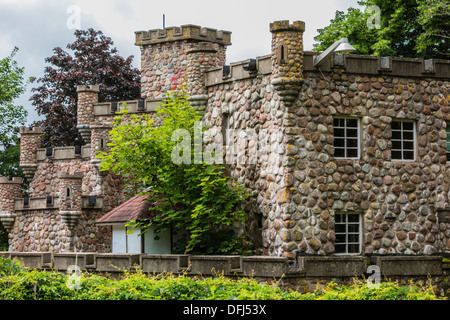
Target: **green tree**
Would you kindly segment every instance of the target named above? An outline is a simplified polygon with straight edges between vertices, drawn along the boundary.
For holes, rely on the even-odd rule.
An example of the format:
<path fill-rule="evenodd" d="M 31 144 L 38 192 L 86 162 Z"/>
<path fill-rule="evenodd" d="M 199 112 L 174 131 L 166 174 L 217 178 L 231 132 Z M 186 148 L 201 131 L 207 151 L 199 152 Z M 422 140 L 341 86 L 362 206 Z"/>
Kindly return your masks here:
<path fill-rule="evenodd" d="M 352 45 L 357 49 L 357 53 L 384 56 L 414 57 L 423 58 L 448 58 L 450 53 L 449 40 L 449 33 L 450 25 L 448 0 L 364 0 L 357 3 L 365 7 L 364 11 L 351 7 L 345 15 L 342 11 L 337 11 L 334 19 L 330 21 L 330 25 L 318 30 L 318 34 L 314 39 L 318 42 L 314 46 L 314 50 L 323 51 L 335 41 L 343 37 L 347 37 Z M 378 13 L 380 22 L 379 27 L 369 24 Z M 372 11 L 373 7 L 378 8 L 379 12 Z"/>
<path fill-rule="evenodd" d="M 366 22 L 369 17 L 369 15 L 358 9 L 353 8 L 349 8 L 346 15 L 343 11 L 336 11 L 335 18 L 330 21 L 330 25 L 318 30 L 319 34 L 314 39 L 319 42 L 314 44 L 314 51 L 324 51 L 336 41 L 345 37 L 349 39 L 349 41 L 355 48 L 359 54 L 373 54 L 374 52 L 372 47 L 377 38 L 377 29 L 369 29 Z"/>
<path fill-rule="evenodd" d="M 20 148 L 18 134 L 19 127 L 25 124 L 27 112 L 22 106 L 15 105 L 14 101 L 25 91 L 26 83 L 24 79 L 24 68 L 19 67 L 17 61 L 14 60 L 14 56 L 18 52 L 18 48 L 14 48 L 10 55 L 0 60 L 0 176 L 15 177 L 24 176 L 19 166 L 20 158 Z M 8 235 L 3 225 L 0 224 L 0 250 L 8 250 Z"/>
<path fill-rule="evenodd" d="M 7 57 L 0 60 L 0 176 L 23 176 L 19 166 L 20 154 L 20 150 L 18 134 L 18 130 L 20 126 L 24 125 L 26 121 L 27 113 L 23 106 L 18 106 L 14 104 L 14 100 L 18 98 L 24 91 L 27 83 L 24 78 L 24 68 L 19 67 L 17 61 L 14 60 L 14 56 L 18 52 L 18 48 L 14 48 L 11 54 Z"/>
<path fill-rule="evenodd" d="M 133 56 L 123 58 L 115 47 L 111 38 L 106 36 L 101 32 L 90 28 L 86 30 L 76 30 L 74 34 L 76 38 L 74 42 L 67 45 L 68 52 L 59 47 L 53 49 L 54 54 L 44 60 L 50 65 L 45 68 L 44 76 L 37 80 L 38 86 L 32 89 L 33 94 L 30 100 L 39 115 L 45 119 L 37 121 L 33 124 L 42 128 L 44 132 L 42 145 L 46 147 L 66 146 L 78 144 L 83 140 L 76 127 L 77 121 L 77 103 L 78 95 L 76 91 L 77 85 L 88 84 L 96 84 L 100 85 L 99 102 L 112 101 L 122 101 L 140 98 L 140 71 L 132 66 Z"/>
<path fill-rule="evenodd" d="M 144 232 L 152 223 L 159 230 L 170 228 L 174 230 L 184 230 L 187 234 L 184 252 L 192 252 L 196 249 L 216 246 L 218 253 L 231 243 L 243 247 L 242 243 L 232 242 L 231 238 L 223 239 L 224 234 L 229 235 L 230 227 L 235 221 L 244 221 L 246 216 L 241 207 L 242 203 L 248 195 L 241 185 L 231 183 L 231 178 L 224 175 L 225 167 L 217 164 L 209 164 L 203 161 L 192 163 L 200 154 L 198 150 L 199 145 L 194 129 L 200 119 L 198 112 L 189 103 L 184 85 L 178 89 L 167 93 L 164 103 L 157 111 L 156 118 L 149 115 L 128 115 L 126 111 L 116 118 L 116 124 L 110 133 L 111 137 L 110 150 L 99 155 L 102 160 L 102 170 L 110 170 L 123 176 L 132 185 L 138 185 L 142 193 L 151 195 L 151 200 L 156 204 L 151 209 L 156 217 L 149 223 L 135 222 Z M 224 242 L 220 244 L 214 243 L 214 238 Z M 185 154 L 178 149 L 182 144 Z M 162 125 L 156 125 L 156 119 Z M 203 245 L 209 242 L 208 246 Z"/>

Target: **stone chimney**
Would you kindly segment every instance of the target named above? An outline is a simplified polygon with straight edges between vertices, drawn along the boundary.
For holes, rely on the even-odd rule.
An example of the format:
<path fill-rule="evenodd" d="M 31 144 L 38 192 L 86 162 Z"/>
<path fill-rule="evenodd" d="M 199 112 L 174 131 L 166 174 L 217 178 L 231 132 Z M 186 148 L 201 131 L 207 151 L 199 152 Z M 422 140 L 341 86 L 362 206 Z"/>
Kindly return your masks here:
<path fill-rule="evenodd" d="M 91 141 L 91 131 L 90 126 L 94 119 L 94 109 L 93 104 L 98 102 L 99 85 L 78 85 L 77 88 L 78 97 L 77 108 L 77 127 L 86 144 L 89 144 Z"/>
<path fill-rule="evenodd" d="M 20 166 L 29 184 L 31 182 L 34 176 L 37 166 L 37 149 L 41 147 L 41 136 L 43 133 L 42 129 L 37 127 L 30 129 L 26 127 L 22 127 L 20 130 L 21 139 L 20 140 Z"/>

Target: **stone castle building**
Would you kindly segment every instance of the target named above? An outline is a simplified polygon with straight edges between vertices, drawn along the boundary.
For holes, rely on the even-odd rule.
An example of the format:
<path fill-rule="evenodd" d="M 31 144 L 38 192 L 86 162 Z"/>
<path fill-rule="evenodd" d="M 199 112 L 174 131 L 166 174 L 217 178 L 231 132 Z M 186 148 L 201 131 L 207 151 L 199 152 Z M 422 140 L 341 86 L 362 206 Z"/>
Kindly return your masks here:
<path fill-rule="evenodd" d="M 299 254 L 337 255 L 342 254 L 380 254 L 427 255 L 450 252 L 450 90 L 450 61 L 352 55 L 335 55 L 318 67 L 313 66 L 316 53 L 303 51 L 304 22 L 277 21 L 270 24 L 272 43 L 270 54 L 226 65 L 226 49 L 231 43 L 231 33 L 192 25 L 136 32 L 136 43 L 141 49 L 142 100 L 126 101 L 129 113 L 152 113 L 171 85 L 171 79 L 181 73 L 186 75 L 191 103 L 204 112 L 203 125 L 208 128 L 204 135 L 205 145 L 215 148 L 225 143 L 227 147 L 226 162 L 232 177 L 252 190 L 252 198 L 246 209 L 249 214 L 248 231 L 260 246 L 262 254 L 292 258 Z M 98 103 L 98 85 L 78 86 L 78 127 L 86 142 L 84 146 L 47 149 L 40 148 L 41 129 L 21 129 L 21 166 L 29 183 L 30 198 L 21 198 L 21 179 L 0 178 L 0 218 L 9 233 L 10 251 L 110 252 L 119 236 L 114 221 L 105 225 L 101 218 L 124 202 L 122 180 L 109 172 L 100 172 L 96 151 L 106 149 L 112 118 L 123 102 Z"/>

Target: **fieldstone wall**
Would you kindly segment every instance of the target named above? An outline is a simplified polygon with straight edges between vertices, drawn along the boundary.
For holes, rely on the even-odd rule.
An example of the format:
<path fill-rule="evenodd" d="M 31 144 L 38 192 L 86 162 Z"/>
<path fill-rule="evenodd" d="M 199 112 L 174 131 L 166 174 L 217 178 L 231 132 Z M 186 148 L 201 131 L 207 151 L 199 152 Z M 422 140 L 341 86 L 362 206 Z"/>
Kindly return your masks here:
<path fill-rule="evenodd" d="M 101 210 L 84 210 L 78 221 L 73 232 L 69 229 L 59 213 L 59 209 L 44 209 L 38 210 L 23 210 L 18 213 L 11 235 L 9 252 L 45 252 L 50 251 L 54 253 L 63 252 L 73 252 L 75 246 L 77 252 L 110 252 L 111 248 L 111 228 L 106 226 L 99 226 L 95 225 L 95 220 L 101 217 L 105 213 Z"/>
<path fill-rule="evenodd" d="M 362 218 L 362 254 L 431 254 L 449 251 L 449 221 L 438 217 L 438 208 L 448 208 L 448 179 L 446 122 L 448 118 L 450 85 L 448 78 L 435 79 L 433 73 L 397 69 L 395 63 L 391 67 L 396 73 L 379 71 L 371 58 L 367 58 L 367 68 L 362 68 L 360 74 L 347 72 L 353 69 L 353 60 L 340 60 L 320 71 L 312 67 L 313 54 L 307 52 L 307 60 L 302 72 L 296 72 L 284 65 L 278 66 L 282 49 L 285 57 L 294 59 L 298 41 L 291 41 L 296 44 L 291 53 L 290 40 L 281 37 L 292 37 L 292 33 L 279 31 L 293 26 L 283 22 L 275 25 L 272 50 L 272 73 L 262 72 L 227 78 L 218 76 L 220 71 L 212 70 L 207 74 L 209 98 L 204 124 L 209 127 L 204 143 L 217 146 L 216 136 L 227 129 L 244 131 L 244 137 L 237 146 L 242 158 L 238 165 L 228 160 L 230 174 L 251 189 L 254 196 L 250 212 L 262 215 L 262 241 L 264 254 L 293 258 L 298 253 L 327 255 L 335 253 L 335 213 L 359 213 Z M 359 126 L 359 157 L 355 159 L 335 159 L 333 121 L 334 117 L 349 117 L 357 119 Z M 415 159 L 411 161 L 397 161 L 391 159 L 392 139 L 391 122 L 401 120 L 413 121 L 415 129 Z M 255 139 L 248 136 L 252 129 L 265 134 L 265 140 L 259 136 Z M 257 160 L 252 162 L 249 155 L 255 154 L 253 145 L 258 144 Z M 364 57 L 354 57 L 360 65 L 364 65 Z M 412 66 L 416 66 L 418 61 L 406 61 Z M 240 138 L 232 135 L 234 143 Z M 289 47 L 280 49 L 281 43 Z"/>

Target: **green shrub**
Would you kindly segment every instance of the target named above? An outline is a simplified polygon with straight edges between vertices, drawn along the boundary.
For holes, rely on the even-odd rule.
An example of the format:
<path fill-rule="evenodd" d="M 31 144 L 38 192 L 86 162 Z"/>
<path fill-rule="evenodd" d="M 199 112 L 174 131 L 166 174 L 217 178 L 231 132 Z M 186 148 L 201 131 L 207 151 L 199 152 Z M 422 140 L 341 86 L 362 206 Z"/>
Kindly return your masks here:
<path fill-rule="evenodd" d="M 385 282 L 378 285 L 368 285 L 364 282 L 356 279 L 353 285 L 345 286 L 338 286 L 334 281 L 323 288 L 319 288 L 314 292 L 304 294 L 294 291 L 281 289 L 278 283 L 271 284 L 261 283 L 249 278 L 231 279 L 221 275 L 211 278 L 203 278 L 169 274 L 149 275 L 143 273 L 139 270 L 131 273 L 124 273 L 121 278 L 116 280 L 102 276 L 83 273 L 76 279 L 76 286 L 69 286 L 74 277 L 55 271 L 49 271 L 27 270 L 22 268 L 14 261 L 6 259 L 0 259 L 0 299 L 7 300 L 434 300 L 438 299 L 433 292 L 431 286 L 416 286 L 411 283 L 405 287 L 393 282 Z"/>

